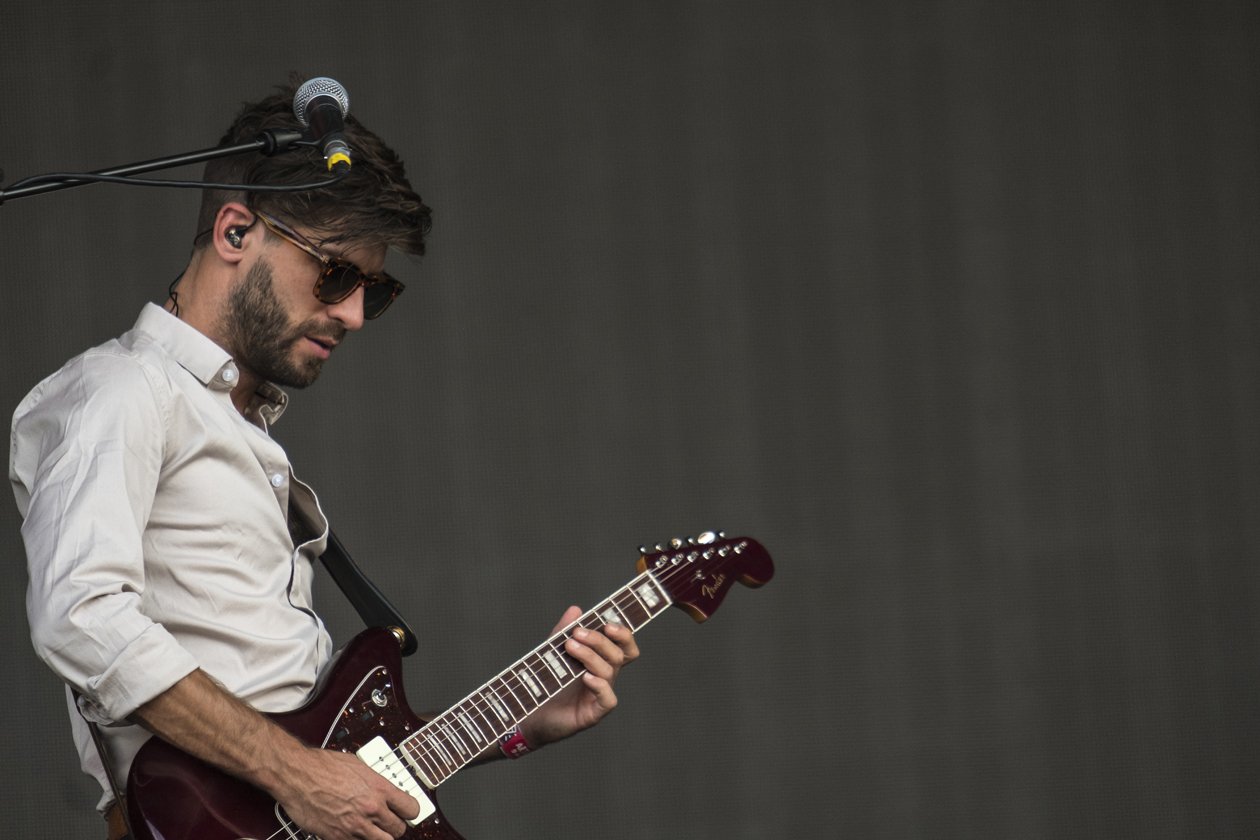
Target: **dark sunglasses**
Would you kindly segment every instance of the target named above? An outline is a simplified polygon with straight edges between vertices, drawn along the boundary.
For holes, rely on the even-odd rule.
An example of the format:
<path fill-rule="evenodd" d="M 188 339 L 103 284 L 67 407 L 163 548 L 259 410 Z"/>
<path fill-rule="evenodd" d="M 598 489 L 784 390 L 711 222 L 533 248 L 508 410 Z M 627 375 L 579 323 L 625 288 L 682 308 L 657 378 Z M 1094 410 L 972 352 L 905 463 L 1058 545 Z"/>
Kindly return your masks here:
<path fill-rule="evenodd" d="M 301 235 L 278 220 L 255 210 L 256 215 L 274 233 L 312 256 L 322 264 L 322 270 L 314 285 L 313 292 L 317 299 L 326 304 L 336 304 L 351 296 L 360 285 L 364 287 L 363 316 L 369 320 L 379 317 L 405 289 L 404 284 L 387 274 L 369 275 L 362 272 L 349 262 L 324 254 Z"/>

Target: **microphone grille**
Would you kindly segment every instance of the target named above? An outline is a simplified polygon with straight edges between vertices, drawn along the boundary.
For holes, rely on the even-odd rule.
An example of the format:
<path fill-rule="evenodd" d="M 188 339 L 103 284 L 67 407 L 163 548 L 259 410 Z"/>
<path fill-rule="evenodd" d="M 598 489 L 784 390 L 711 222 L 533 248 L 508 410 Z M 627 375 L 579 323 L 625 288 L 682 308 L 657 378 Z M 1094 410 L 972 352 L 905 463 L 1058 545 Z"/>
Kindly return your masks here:
<path fill-rule="evenodd" d="M 303 83 L 296 92 L 293 104 L 294 113 L 300 124 L 304 127 L 308 125 L 307 114 L 307 109 L 313 100 L 321 96 L 327 96 L 337 101 L 343 117 L 347 114 L 350 106 L 348 94 L 343 86 L 335 80 L 327 77 L 315 77 Z"/>

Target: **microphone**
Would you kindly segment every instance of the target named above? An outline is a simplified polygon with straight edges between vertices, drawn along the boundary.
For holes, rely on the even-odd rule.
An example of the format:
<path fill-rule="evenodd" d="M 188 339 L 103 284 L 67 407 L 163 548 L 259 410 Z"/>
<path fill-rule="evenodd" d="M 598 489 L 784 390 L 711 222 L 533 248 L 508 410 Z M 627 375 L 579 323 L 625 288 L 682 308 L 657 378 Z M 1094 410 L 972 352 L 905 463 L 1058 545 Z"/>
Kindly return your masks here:
<path fill-rule="evenodd" d="M 325 77 L 315 77 L 303 83 L 296 92 L 293 104 L 294 114 L 301 125 L 308 130 L 309 138 L 322 145 L 328 169 L 336 173 L 343 174 L 351 168 L 350 148 L 343 135 L 344 119 L 349 109 L 349 97 L 344 87 L 335 80 Z"/>

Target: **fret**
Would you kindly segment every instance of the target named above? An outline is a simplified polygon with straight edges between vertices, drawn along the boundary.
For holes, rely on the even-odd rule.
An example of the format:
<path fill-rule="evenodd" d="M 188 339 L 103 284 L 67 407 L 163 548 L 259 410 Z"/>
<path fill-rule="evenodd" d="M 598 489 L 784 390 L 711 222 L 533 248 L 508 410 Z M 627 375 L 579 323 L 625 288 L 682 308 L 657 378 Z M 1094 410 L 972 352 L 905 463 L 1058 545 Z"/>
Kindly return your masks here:
<path fill-rule="evenodd" d="M 549 698 L 557 693 L 564 686 L 540 653 L 536 652 L 527 657 L 528 666 Z"/>
<path fill-rule="evenodd" d="M 445 714 L 436 720 L 442 733 L 446 736 L 447 742 L 463 760 L 460 761 L 458 766 L 462 766 L 465 761 L 476 755 L 459 735 Z"/>
<path fill-rule="evenodd" d="M 612 624 L 628 627 L 632 626 L 617 607 L 615 602 L 610 600 L 601 605 L 598 609 L 598 613 L 605 625 Z"/>
<path fill-rule="evenodd" d="M 457 765 L 453 757 L 446 749 L 441 740 L 437 737 L 439 733 L 437 731 L 427 732 L 424 739 L 431 749 L 429 755 L 435 760 L 437 768 L 444 778 L 452 773 L 457 769 Z"/>
<path fill-rule="evenodd" d="M 650 572 L 645 572 L 643 582 L 639 588 L 645 600 L 650 600 L 651 618 L 655 616 L 666 609 L 670 605 L 671 601 L 665 590 Z"/>
<path fill-rule="evenodd" d="M 463 727 L 468 736 L 470 741 L 476 746 L 476 750 L 474 754 L 479 754 L 490 742 L 490 740 L 476 723 L 467 710 L 461 709 L 456 713 L 456 718 Z"/>
<path fill-rule="evenodd" d="M 536 708 L 536 704 L 532 706 L 527 704 L 526 700 L 522 699 L 522 694 L 529 694 L 523 686 L 513 687 L 512 682 L 511 671 L 503 676 L 498 681 L 504 692 L 500 694 L 513 710 L 515 719 L 519 721 Z M 519 685 L 519 677 L 515 680 Z"/>
<path fill-rule="evenodd" d="M 568 684 L 582 669 L 581 665 L 567 655 L 563 647 L 565 639 L 560 639 L 548 645 L 542 654 L 544 659 L 560 681 L 562 686 Z"/>
<path fill-rule="evenodd" d="M 562 686 L 566 686 L 586 671 L 585 666 L 568 653 L 564 646 L 572 635 L 570 632 L 554 638 L 550 642 L 544 656 L 548 664 L 560 679 Z M 590 617 L 593 626 L 586 627 L 593 632 L 598 632 L 602 625 L 592 613 Z M 561 667 L 562 671 L 557 671 L 548 653 L 553 653 L 555 658 Z M 579 619 L 578 626 L 588 626 Z"/>
<path fill-rule="evenodd" d="M 438 731 L 432 731 L 426 735 L 425 740 L 427 754 L 434 765 L 440 778 L 444 778 L 452 772 L 455 765 L 453 758 L 446 750 L 438 736 Z"/>
<path fill-rule="evenodd" d="M 404 748 L 412 766 L 422 776 L 429 787 L 434 789 L 439 783 L 438 767 L 427 752 L 421 749 L 417 743 L 413 743 L 414 737 L 403 741 L 400 746 Z"/>
<path fill-rule="evenodd" d="M 468 714 L 470 719 L 482 734 L 482 747 L 496 740 L 499 734 L 496 721 L 496 716 L 491 714 L 489 708 L 475 697 L 468 702 Z"/>
<path fill-rule="evenodd" d="M 452 714 L 449 723 L 451 728 L 467 750 L 470 758 L 478 755 L 484 746 L 484 742 L 480 741 L 466 723 L 467 713 L 461 710 Z"/>
<path fill-rule="evenodd" d="M 468 715 L 480 731 L 493 730 L 495 718 L 482 690 L 471 695 L 459 705 Z"/>
<path fill-rule="evenodd" d="M 529 691 L 535 704 L 535 708 L 543 702 L 549 697 L 524 661 L 522 660 L 518 669 L 514 672 L 525 688 Z"/>
<path fill-rule="evenodd" d="M 541 658 L 552 674 L 562 687 L 571 675 L 567 667 L 562 663 L 557 655 L 555 650 L 549 646 L 541 653 Z"/>
<path fill-rule="evenodd" d="M 493 685 L 493 683 L 487 686 L 486 694 L 490 706 L 499 718 L 505 729 L 509 728 L 524 715 L 514 715 Z"/>
<path fill-rule="evenodd" d="M 619 610 L 629 621 L 629 628 L 636 631 L 651 618 L 651 614 L 633 590 L 626 589 L 616 595 L 613 599 Z"/>

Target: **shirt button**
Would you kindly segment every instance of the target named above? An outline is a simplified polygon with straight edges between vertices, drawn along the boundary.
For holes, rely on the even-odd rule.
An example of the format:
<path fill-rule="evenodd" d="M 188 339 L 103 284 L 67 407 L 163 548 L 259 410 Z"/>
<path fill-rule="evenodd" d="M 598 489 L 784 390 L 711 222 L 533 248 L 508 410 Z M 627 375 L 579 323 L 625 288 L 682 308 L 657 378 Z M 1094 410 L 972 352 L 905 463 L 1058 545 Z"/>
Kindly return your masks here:
<path fill-rule="evenodd" d="M 236 374 L 235 370 L 229 367 L 225 369 L 222 373 L 222 379 L 226 382 L 232 382 L 236 378 Z"/>
<path fill-rule="evenodd" d="M 284 483 L 285 479 L 283 475 L 279 473 L 271 475 L 270 481 L 273 486 L 277 488 L 281 487 Z"/>

